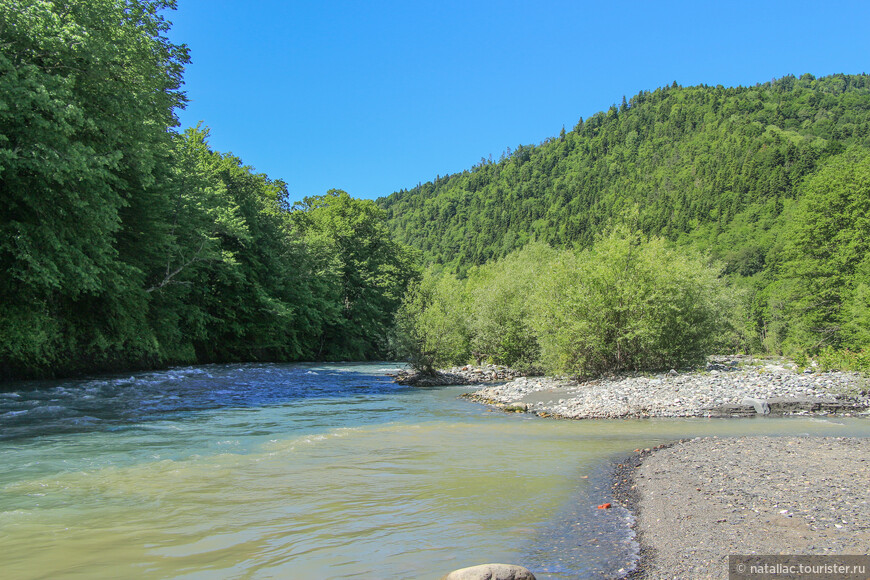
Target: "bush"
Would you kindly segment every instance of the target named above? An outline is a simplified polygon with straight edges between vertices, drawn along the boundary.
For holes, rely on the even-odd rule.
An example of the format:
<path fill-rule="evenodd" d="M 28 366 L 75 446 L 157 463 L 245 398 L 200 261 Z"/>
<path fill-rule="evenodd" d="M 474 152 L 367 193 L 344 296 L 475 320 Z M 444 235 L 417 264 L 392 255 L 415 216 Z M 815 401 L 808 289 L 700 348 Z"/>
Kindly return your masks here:
<path fill-rule="evenodd" d="M 866 373 L 870 373 L 870 350 L 865 350 L 858 352 L 847 350 L 838 350 L 831 348 L 826 348 L 819 352 L 816 359 L 820 370 L 860 371 Z"/>
<path fill-rule="evenodd" d="M 740 337 L 732 322 L 733 293 L 723 285 L 718 269 L 710 266 L 700 254 L 668 249 L 658 237 L 644 243 L 639 236 L 620 228 L 585 252 L 556 251 L 543 244 L 531 244 L 503 259 L 471 270 L 466 281 L 449 274 L 428 272 L 418 286 L 407 295 L 399 316 L 396 343 L 404 345 L 406 356 L 416 368 L 427 369 L 484 360 L 523 369 L 589 375 L 634 370 L 664 369 L 702 362 L 711 349 L 736 344 Z"/>
<path fill-rule="evenodd" d="M 728 302 L 719 269 L 710 267 L 700 254 L 667 249 L 663 240 L 656 238 L 644 243 L 638 235 L 619 229 L 580 254 L 564 253 L 550 265 L 536 298 L 539 309 L 531 321 L 536 331 L 544 365 L 551 371 L 589 375 L 632 370 L 649 370 L 679 367 L 703 361 L 722 327 Z"/>
<path fill-rule="evenodd" d="M 436 368 L 467 362 L 470 356 L 470 340 L 468 326 L 468 302 L 463 282 L 449 274 L 435 274 L 430 268 L 423 276 L 420 282 L 408 290 L 396 317 L 396 323 L 392 342 L 394 351 L 398 357 L 407 359 L 414 369 L 430 373 Z"/>
<path fill-rule="evenodd" d="M 536 309 L 534 301 L 530 300 L 543 269 L 557 257 L 558 253 L 544 243 L 532 243 L 500 260 L 490 263 L 470 273 L 466 286 L 470 304 L 469 328 L 471 336 L 471 353 L 477 362 L 488 361 L 526 371 L 536 371 L 539 363 L 540 351 L 536 334 L 529 321 Z"/>

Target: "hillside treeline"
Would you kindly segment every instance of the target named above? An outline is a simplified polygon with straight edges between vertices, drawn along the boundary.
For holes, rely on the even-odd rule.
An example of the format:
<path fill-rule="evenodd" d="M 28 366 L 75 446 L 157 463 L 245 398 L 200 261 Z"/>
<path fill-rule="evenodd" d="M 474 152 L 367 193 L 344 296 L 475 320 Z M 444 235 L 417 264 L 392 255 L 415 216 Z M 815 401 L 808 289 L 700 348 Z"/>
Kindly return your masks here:
<path fill-rule="evenodd" d="M 378 200 L 399 240 L 420 249 L 428 263 L 460 280 L 474 276 L 473 269 L 508 255 L 532 241 L 577 251 L 591 248 L 598 236 L 623 222 L 643 237 L 664 239 L 672 246 L 706 254 L 741 300 L 736 304 L 739 350 L 813 355 L 827 350 L 862 351 L 870 344 L 868 312 L 868 241 L 870 237 L 870 75 L 841 75 L 817 78 L 807 74 L 799 78 L 791 76 L 753 87 L 671 86 L 639 94 L 585 120 L 541 144 L 508 150 L 498 162 L 483 160 L 473 168 Z"/>
<path fill-rule="evenodd" d="M 188 50 L 167 40 L 165 13 L 174 3 L 155 0 L 109 0 L 42 2 L 0 0 L 0 298 L 0 377 L 35 376 L 180 363 L 249 360 L 363 359 L 384 356 L 387 332 L 413 270 L 406 250 L 391 239 L 379 207 L 336 190 L 292 206 L 284 183 L 253 171 L 236 157 L 210 150 L 204 128 L 177 132 L 175 112 L 186 100 L 180 88 Z"/>
<path fill-rule="evenodd" d="M 519 146 L 496 162 L 485 160 L 471 169 L 370 203 L 336 190 L 292 204 L 285 183 L 256 172 L 235 156 L 211 150 L 206 128 L 176 129 L 187 49 L 168 40 L 170 0 L 0 1 L 0 377 L 37 376 L 182 363 L 254 360 L 371 359 L 404 349 L 429 362 L 476 358 L 581 372 L 689 363 L 711 348 L 818 355 L 866 363 L 870 333 L 870 76 L 788 77 L 750 88 L 672 86 L 638 94 L 536 146 Z M 418 252 L 432 267 L 413 290 Z M 394 333 L 395 316 L 401 306 L 400 329 Z M 676 329 L 686 343 L 673 343 Z"/>

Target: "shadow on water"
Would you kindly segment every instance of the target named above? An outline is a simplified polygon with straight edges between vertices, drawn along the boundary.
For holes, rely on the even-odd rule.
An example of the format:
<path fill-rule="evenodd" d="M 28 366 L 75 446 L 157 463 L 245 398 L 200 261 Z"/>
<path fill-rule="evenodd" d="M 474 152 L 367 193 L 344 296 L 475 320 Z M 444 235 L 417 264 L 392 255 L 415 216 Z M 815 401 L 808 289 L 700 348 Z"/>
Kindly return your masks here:
<path fill-rule="evenodd" d="M 226 408 L 249 409 L 292 404 L 312 399 L 341 401 L 361 398 L 395 400 L 396 396 L 411 391 L 412 387 L 396 385 L 384 374 L 402 367 L 399 363 L 383 363 L 380 373 L 372 373 L 371 362 L 364 373 L 353 363 L 326 364 L 233 364 L 175 368 L 163 371 L 101 376 L 71 380 L 31 381 L 8 384 L 0 395 L 0 441 L 27 437 L 124 428 L 145 422 L 186 418 L 193 421 L 197 412 Z"/>

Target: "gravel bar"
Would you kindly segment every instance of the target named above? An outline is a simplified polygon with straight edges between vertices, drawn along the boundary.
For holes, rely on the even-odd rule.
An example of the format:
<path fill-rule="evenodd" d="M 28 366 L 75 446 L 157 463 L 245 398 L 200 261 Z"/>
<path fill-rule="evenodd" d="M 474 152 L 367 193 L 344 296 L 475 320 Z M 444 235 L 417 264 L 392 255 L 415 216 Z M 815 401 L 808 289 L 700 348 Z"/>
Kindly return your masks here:
<path fill-rule="evenodd" d="M 488 385 L 468 395 L 470 399 L 509 411 L 575 419 L 673 417 L 724 417 L 765 415 L 818 414 L 867 415 L 870 407 L 870 382 L 866 376 L 854 372 L 799 370 L 792 362 L 736 357 L 712 357 L 704 369 L 679 372 L 675 370 L 656 374 L 637 374 L 584 381 L 554 377 L 520 377 L 505 383 Z"/>
<path fill-rule="evenodd" d="M 641 545 L 640 567 L 630 575 L 634 578 L 728 578 L 728 554 L 803 554 L 826 555 L 863 554 L 870 552 L 870 505 L 866 488 L 870 479 L 870 438 L 758 437 L 726 438 L 709 437 L 690 440 L 638 453 L 617 466 L 613 496 L 636 514 L 635 528 Z"/>

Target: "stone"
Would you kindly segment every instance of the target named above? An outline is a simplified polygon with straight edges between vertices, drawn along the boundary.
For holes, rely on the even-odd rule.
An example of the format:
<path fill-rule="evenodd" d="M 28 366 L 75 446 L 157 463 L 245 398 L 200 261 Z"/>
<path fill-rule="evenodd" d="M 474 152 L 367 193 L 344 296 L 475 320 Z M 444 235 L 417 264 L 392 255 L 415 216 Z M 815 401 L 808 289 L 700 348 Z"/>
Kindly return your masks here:
<path fill-rule="evenodd" d="M 469 567 L 453 571 L 441 578 L 441 580 L 535 580 L 535 576 L 527 569 L 519 565 L 501 564 L 494 563 Z"/>
<path fill-rule="evenodd" d="M 805 375 L 780 362 L 742 357 L 740 366 L 733 366 L 734 357 L 711 357 L 709 366 L 722 365 L 719 374 L 699 372 L 684 372 L 670 378 L 668 373 L 652 376 L 642 373 L 632 373 L 590 380 L 565 377 L 546 377 L 524 378 L 483 387 L 474 393 L 461 396 L 487 404 L 503 408 L 526 404 L 528 412 L 573 419 L 633 417 L 688 417 L 692 416 L 755 417 L 763 415 L 816 414 L 855 414 L 864 412 L 870 405 L 865 378 L 856 373 L 814 373 Z"/>
<path fill-rule="evenodd" d="M 752 406 L 755 410 L 757 414 L 761 415 L 765 415 L 770 413 L 770 407 L 767 401 L 763 399 L 758 399 L 746 397 L 741 401 L 741 405 L 748 406 Z"/>

